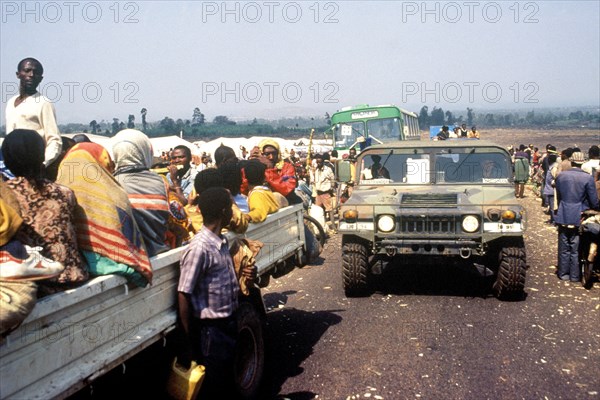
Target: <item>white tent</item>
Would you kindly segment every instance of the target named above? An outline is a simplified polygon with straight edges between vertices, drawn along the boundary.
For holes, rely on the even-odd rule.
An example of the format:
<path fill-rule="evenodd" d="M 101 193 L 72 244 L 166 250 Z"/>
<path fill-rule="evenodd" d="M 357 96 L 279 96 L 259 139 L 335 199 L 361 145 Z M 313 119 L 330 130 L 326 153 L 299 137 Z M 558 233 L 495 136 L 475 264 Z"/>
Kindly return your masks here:
<path fill-rule="evenodd" d="M 197 146 L 193 143 L 189 141 L 183 139 L 178 136 L 173 135 L 170 136 L 150 138 L 151 144 L 152 142 L 154 156 L 159 157 L 163 151 L 168 151 L 179 145 L 184 145 L 188 147 L 192 152 L 192 154 L 201 154 Z"/>
<path fill-rule="evenodd" d="M 286 154 L 293 148 L 296 152 L 301 151 L 307 152 L 309 140 L 308 138 L 298 139 L 285 139 L 273 137 L 257 136 L 249 138 L 241 137 L 235 138 L 221 137 L 208 142 L 202 141 L 193 142 L 201 152 L 205 152 L 211 155 L 214 155 L 214 151 L 222 144 L 232 148 L 238 157 L 242 157 L 241 150 L 241 146 L 245 147 L 249 153 L 253 147 L 258 145 L 262 139 L 272 139 L 278 142 L 281 150 L 282 154 Z M 323 143 L 318 143 L 317 141 L 313 141 L 312 148 L 313 152 L 320 153 L 331 150 L 331 145 L 327 145 Z"/>
<path fill-rule="evenodd" d="M 275 140 L 279 143 L 282 154 L 287 154 L 292 148 L 297 152 L 306 152 L 308 148 L 309 138 L 293 139 L 286 139 L 273 137 L 259 136 L 249 137 L 251 138 L 239 137 L 234 138 L 228 137 L 221 137 L 207 142 L 203 141 L 190 142 L 175 135 L 159 137 L 150 138 L 153 148 L 153 155 L 159 158 L 163 151 L 168 151 L 179 145 L 184 145 L 191 149 L 193 155 L 200 155 L 205 152 L 214 157 L 214 151 L 222 144 L 232 148 L 235 152 L 237 156 L 241 158 L 241 146 L 243 146 L 249 151 L 262 140 L 267 138 Z M 91 141 L 100 144 L 112 153 L 112 147 L 111 138 L 109 137 L 85 133 L 89 137 Z M 331 145 L 322 140 L 313 140 L 312 149 L 313 153 L 322 153 L 331 150 Z M 64 134 L 64 136 L 72 137 L 76 134 Z"/>

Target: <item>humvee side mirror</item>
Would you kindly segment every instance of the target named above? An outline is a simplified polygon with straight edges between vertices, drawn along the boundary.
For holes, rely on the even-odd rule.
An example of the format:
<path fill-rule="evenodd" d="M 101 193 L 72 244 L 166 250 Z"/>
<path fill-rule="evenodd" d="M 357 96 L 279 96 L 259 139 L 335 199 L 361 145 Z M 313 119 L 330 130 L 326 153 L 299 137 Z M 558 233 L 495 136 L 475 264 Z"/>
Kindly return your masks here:
<path fill-rule="evenodd" d="M 349 161 L 345 160 L 337 160 L 336 171 L 336 181 L 341 182 L 348 182 L 352 180 L 353 178 L 351 174 L 351 165 Z"/>

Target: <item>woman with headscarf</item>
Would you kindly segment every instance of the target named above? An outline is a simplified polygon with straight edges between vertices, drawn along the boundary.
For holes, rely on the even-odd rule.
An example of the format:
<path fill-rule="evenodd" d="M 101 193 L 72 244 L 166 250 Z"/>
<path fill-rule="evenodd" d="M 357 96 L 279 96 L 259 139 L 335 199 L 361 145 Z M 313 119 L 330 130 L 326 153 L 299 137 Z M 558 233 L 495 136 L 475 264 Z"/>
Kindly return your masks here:
<path fill-rule="evenodd" d="M 78 246 L 88 263 L 91 275 L 119 274 L 124 276 L 130 281 L 141 287 L 151 282 L 152 272 L 146 248 L 134 217 L 132 208 L 126 193 L 113 176 L 114 164 L 107 150 L 97 143 L 78 143 L 67 153 L 60 165 L 57 182 L 66 186 L 73 190 L 80 206 L 76 209 L 75 218 Z"/>
<path fill-rule="evenodd" d="M 134 129 L 126 129 L 119 132 L 112 140 L 112 147 L 115 164 L 114 176 L 127 193 L 132 207 L 134 216 L 147 248 L 149 258 L 170 248 L 166 243 L 167 227 L 169 218 L 168 187 L 164 180 L 156 173 L 149 170 L 153 160 L 152 146 L 150 141 L 144 133 Z"/>
<path fill-rule="evenodd" d="M 17 198 L 23 219 L 23 223 L 17 235 L 18 240 L 35 249 L 40 248 L 41 255 L 61 264 L 65 267 L 64 271 L 54 279 L 47 280 L 42 284 L 41 293 L 46 294 L 69 287 L 87 280 L 88 274 L 85 263 L 78 250 L 74 219 L 77 208 L 77 200 L 73 192 L 69 188 L 46 179 L 44 164 L 45 144 L 43 139 L 36 131 L 19 129 L 10 133 L 2 143 L 2 152 L 7 167 L 15 174 L 16 178 L 5 182 Z"/>

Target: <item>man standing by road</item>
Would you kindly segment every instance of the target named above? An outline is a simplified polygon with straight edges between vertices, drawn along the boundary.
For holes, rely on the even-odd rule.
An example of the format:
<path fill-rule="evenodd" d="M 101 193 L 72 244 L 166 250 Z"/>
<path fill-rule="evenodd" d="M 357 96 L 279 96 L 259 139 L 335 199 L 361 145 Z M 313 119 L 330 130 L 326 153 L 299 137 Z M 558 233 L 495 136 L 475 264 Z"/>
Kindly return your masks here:
<path fill-rule="evenodd" d="M 206 375 L 198 398 L 207 399 L 232 398 L 233 368 L 237 338 L 237 328 L 236 313 L 239 304 L 238 297 L 240 289 L 226 238 L 221 234 L 221 230 L 230 223 L 232 216 L 232 202 L 230 193 L 223 187 L 213 187 L 204 191 L 199 200 L 199 206 L 203 219 L 203 227 L 193 239 L 181 259 L 181 271 L 178 288 L 178 308 L 181 325 L 189 341 L 193 358 L 206 367 Z M 247 265 L 240 270 L 250 284 L 256 278 L 256 269 L 254 265 Z M 182 365 L 187 366 L 190 360 L 183 360 Z"/>
<path fill-rule="evenodd" d="M 331 224 L 330 231 L 335 232 L 336 228 L 333 209 L 333 201 L 335 197 L 334 189 L 335 177 L 333 170 L 324 164 L 324 158 L 322 154 L 316 154 L 315 158 L 317 165 L 311 175 L 311 181 L 313 184 L 316 191 L 316 199 L 315 204 L 323 208 L 325 215 Z"/>
<path fill-rule="evenodd" d="M 54 106 L 51 102 L 36 90 L 43 78 L 43 67 L 39 61 L 33 58 L 25 58 L 19 62 L 16 75 L 20 82 L 19 94 L 8 100 L 6 108 L 6 134 L 16 129 L 28 129 L 37 131 L 46 143 L 44 164 L 46 167 L 58 158 L 62 149 L 62 143 L 60 133 L 57 125 Z"/>
<path fill-rule="evenodd" d="M 596 209 L 600 206 L 593 177 L 580 169 L 585 160 L 583 153 L 574 151 L 569 159 L 572 167 L 567 170 L 563 170 L 556 178 L 555 184 L 557 196 L 558 210 L 556 214 L 555 221 L 558 226 L 558 277 L 562 280 L 570 280 L 574 282 L 579 282 L 581 278 L 578 253 L 579 241 L 579 228 L 581 220 L 581 212 L 591 208 Z"/>

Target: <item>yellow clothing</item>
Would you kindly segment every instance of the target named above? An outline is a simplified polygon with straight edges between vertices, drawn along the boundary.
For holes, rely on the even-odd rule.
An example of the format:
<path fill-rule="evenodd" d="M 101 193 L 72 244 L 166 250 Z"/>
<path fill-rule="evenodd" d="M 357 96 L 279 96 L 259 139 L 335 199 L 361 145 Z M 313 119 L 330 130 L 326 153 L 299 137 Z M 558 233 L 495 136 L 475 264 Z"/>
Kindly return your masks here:
<path fill-rule="evenodd" d="M 263 186 L 258 186 L 251 190 L 248 196 L 248 204 L 250 210 L 248 214 L 250 217 L 252 222 L 262 222 L 266 219 L 267 215 L 277 212 L 280 208 L 277 200 L 273 193 L 270 190 Z"/>
<path fill-rule="evenodd" d="M 475 138 L 479 139 L 480 137 L 480 135 L 478 131 L 471 131 L 473 130 L 469 131 L 467 137 L 470 138 Z"/>
<path fill-rule="evenodd" d="M 245 233 L 248 227 L 248 221 L 243 214 L 235 202 L 234 203 L 232 199 L 232 216 L 231 220 L 229 224 L 225 229 L 236 233 L 241 234 Z M 189 205 L 185 207 L 190 218 L 193 229 L 197 232 L 199 232 L 203 225 L 203 218 L 198 206 L 196 205 Z"/>
<path fill-rule="evenodd" d="M 0 246 L 2 246 L 9 242 L 21 225 L 23 221 L 19 214 L 11 207 L 5 202 L 3 198 L 0 198 Z"/>

